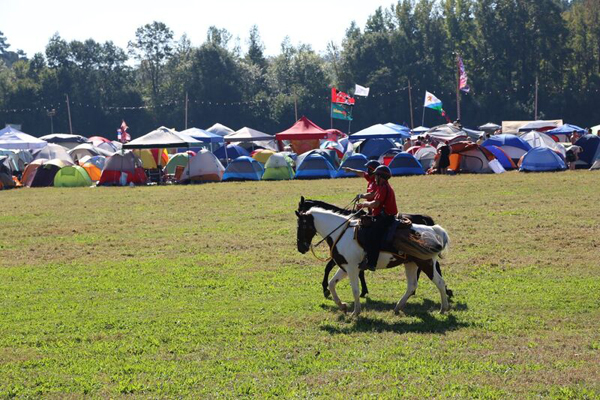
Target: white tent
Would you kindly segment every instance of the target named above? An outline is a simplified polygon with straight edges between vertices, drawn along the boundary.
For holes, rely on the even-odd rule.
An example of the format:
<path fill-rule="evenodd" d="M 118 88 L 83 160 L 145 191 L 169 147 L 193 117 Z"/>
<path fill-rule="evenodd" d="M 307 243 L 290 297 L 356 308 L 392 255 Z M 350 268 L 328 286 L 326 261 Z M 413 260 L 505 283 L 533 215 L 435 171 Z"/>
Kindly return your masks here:
<path fill-rule="evenodd" d="M 163 148 L 180 148 L 192 146 L 201 146 L 203 143 L 185 134 L 180 133 L 165 127 L 161 127 L 145 135 L 123 145 L 123 148 L 128 149 L 140 149 Z"/>
<path fill-rule="evenodd" d="M 262 147 L 272 150 L 277 151 L 277 146 L 273 136 L 248 127 L 244 127 L 237 131 L 228 135 L 224 136 L 224 140 L 229 143 L 250 142 Z"/>
<path fill-rule="evenodd" d="M 80 160 L 85 156 L 89 156 L 91 157 L 100 155 L 106 157 L 113 155 L 116 151 L 109 151 L 104 149 L 100 147 L 95 146 L 90 143 L 84 143 L 68 151 L 72 158 Z"/>
<path fill-rule="evenodd" d="M 46 141 L 39 139 L 15 129 L 11 127 L 6 127 L 0 131 L 0 148 L 9 149 L 39 149 L 44 147 L 48 144 Z"/>
<path fill-rule="evenodd" d="M 415 152 L 414 156 L 421 164 L 424 170 L 428 170 L 434 163 L 435 157 L 438 151 L 432 146 L 423 146 Z"/>
<path fill-rule="evenodd" d="M 219 160 L 210 152 L 206 150 L 202 150 L 189 160 L 189 162 L 181 176 L 181 180 L 185 182 L 194 181 L 221 181 L 224 173 L 225 169 Z"/>
<path fill-rule="evenodd" d="M 66 148 L 60 145 L 56 144 L 48 144 L 43 148 L 33 153 L 35 159 L 45 159 L 49 160 L 58 159 L 66 162 L 70 165 L 75 164 L 72 158 L 68 153 Z"/>
<path fill-rule="evenodd" d="M 547 134 L 535 131 L 532 131 L 520 136 L 523 140 L 530 144 L 532 148 L 541 147 L 546 147 L 561 153 L 564 157 L 566 155 L 566 151 L 564 147 L 560 144 L 556 142 L 549 136 Z"/>
<path fill-rule="evenodd" d="M 223 137 L 230 134 L 234 133 L 234 131 L 230 128 L 226 126 L 219 123 L 217 123 L 210 127 L 210 128 L 206 129 L 206 131 Z"/>

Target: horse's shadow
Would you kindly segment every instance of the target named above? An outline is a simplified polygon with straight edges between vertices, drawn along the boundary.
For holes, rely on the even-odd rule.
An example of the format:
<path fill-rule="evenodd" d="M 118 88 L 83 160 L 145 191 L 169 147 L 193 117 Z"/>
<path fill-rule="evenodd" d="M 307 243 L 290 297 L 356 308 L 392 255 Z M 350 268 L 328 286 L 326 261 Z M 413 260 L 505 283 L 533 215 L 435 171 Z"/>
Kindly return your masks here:
<path fill-rule="evenodd" d="M 439 304 L 428 299 L 424 299 L 422 304 L 406 304 L 404 312 L 405 316 L 410 317 L 415 317 L 419 320 L 414 322 L 414 318 L 406 319 L 401 314 L 392 321 L 362 315 L 353 322 L 355 323 L 344 326 L 340 326 L 329 324 L 322 325 L 320 329 L 331 334 L 345 334 L 361 332 L 429 333 L 436 333 L 441 334 L 469 326 L 470 324 L 463 322 L 457 320 L 456 316 L 451 313 L 454 311 L 463 311 L 469 309 L 465 303 L 453 303 L 450 313 L 444 319 L 437 319 L 431 314 L 439 310 Z M 386 312 L 392 313 L 396 303 L 367 299 L 365 308 L 371 311 Z M 324 304 L 321 307 L 336 313 L 340 312 L 338 307 Z M 350 318 L 342 313 L 337 320 L 341 322 L 348 321 Z"/>

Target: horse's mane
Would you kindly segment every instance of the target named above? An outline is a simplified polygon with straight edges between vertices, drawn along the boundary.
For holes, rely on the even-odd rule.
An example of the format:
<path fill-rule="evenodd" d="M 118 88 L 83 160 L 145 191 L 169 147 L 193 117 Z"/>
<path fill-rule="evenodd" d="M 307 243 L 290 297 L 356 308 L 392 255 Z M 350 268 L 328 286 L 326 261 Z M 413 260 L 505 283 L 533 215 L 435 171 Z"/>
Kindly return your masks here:
<path fill-rule="evenodd" d="M 301 211 L 307 212 L 311 207 L 317 207 L 345 216 L 351 215 L 353 213 L 351 210 L 343 209 L 339 207 L 329 203 L 323 201 L 317 200 L 306 199 L 301 206 Z"/>

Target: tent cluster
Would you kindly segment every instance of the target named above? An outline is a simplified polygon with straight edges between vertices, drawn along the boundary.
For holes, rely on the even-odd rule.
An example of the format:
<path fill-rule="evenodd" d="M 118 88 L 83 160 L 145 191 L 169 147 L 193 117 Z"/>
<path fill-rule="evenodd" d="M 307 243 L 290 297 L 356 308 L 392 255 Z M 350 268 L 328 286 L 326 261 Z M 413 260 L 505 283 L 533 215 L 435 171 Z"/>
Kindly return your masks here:
<path fill-rule="evenodd" d="M 436 169 L 439 145 L 446 144 L 451 148 L 448 170 L 452 173 L 497 173 L 509 170 L 530 171 L 561 171 L 567 168 L 566 156 L 573 132 L 584 132 L 578 126 L 537 121 L 521 124 L 512 133 L 484 134 L 501 128 L 497 124 L 485 124 L 477 131 L 451 124 L 430 128 L 411 129 L 391 123 L 375 125 L 349 136 L 337 130 L 320 128 L 305 116 L 287 130 L 271 135 L 246 127 L 235 132 L 219 123 L 206 130 L 194 128 L 179 132 L 162 127 L 124 145 L 98 136 L 87 138 L 77 135 L 55 134 L 37 138 L 9 127 L 0 131 L 0 188 L 57 186 L 63 187 L 103 185 L 139 185 L 154 182 L 186 183 L 259 180 L 323 179 L 354 177 L 345 167 L 364 171 L 366 162 L 372 159 L 389 166 L 394 176 L 423 175 Z M 574 144 L 582 149 L 576 162 L 577 168 L 600 169 L 600 136 L 584 133 Z"/>

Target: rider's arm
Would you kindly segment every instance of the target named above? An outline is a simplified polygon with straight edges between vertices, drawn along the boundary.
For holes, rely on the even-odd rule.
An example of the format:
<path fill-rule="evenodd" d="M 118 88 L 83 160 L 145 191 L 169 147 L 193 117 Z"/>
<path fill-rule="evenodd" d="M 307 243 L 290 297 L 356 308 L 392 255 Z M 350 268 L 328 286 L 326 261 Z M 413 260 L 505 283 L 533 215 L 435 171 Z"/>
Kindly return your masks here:
<path fill-rule="evenodd" d="M 361 177 L 364 177 L 365 173 L 364 171 L 359 170 L 348 167 L 343 167 L 344 170 L 348 172 L 352 172 L 356 174 Z"/>
<path fill-rule="evenodd" d="M 360 197 L 362 199 L 364 199 L 368 201 L 372 201 L 375 197 L 376 192 L 369 192 L 367 193 L 361 194 Z"/>

